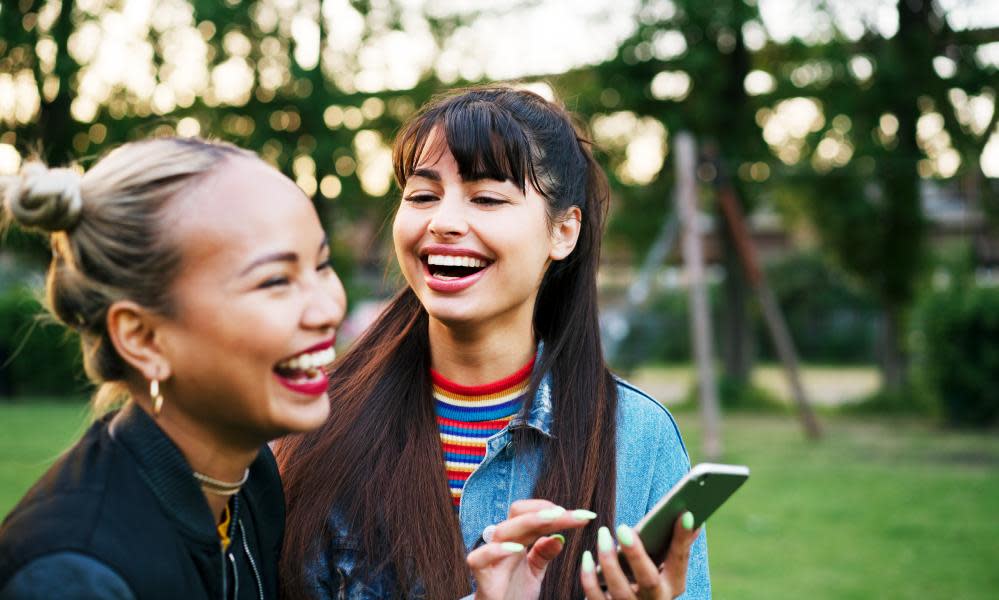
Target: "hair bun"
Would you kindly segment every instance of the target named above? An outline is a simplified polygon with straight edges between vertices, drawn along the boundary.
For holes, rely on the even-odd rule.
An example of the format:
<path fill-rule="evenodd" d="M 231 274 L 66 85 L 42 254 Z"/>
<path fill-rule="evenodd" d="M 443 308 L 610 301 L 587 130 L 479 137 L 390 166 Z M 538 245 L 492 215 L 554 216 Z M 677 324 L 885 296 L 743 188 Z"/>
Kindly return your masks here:
<path fill-rule="evenodd" d="M 23 167 L 20 175 L 12 178 L 13 182 L 6 191 L 7 206 L 16 221 L 23 226 L 34 227 L 53 232 L 72 229 L 79 221 L 82 207 L 81 184 L 81 175 L 74 170 L 67 168 L 50 169 L 41 163 L 28 163 Z"/>

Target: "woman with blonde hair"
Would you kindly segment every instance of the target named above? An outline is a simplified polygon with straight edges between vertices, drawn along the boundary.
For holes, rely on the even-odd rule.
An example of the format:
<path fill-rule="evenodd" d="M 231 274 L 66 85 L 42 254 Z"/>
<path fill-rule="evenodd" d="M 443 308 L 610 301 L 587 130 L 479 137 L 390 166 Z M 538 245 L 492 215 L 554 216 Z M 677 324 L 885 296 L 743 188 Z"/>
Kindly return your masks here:
<path fill-rule="evenodd" d="M 345 310 L 344 289 L 329 263 L 329 244 L 311 202 L 291 181 L 251 153 L 227 144 L 171 137 L 129 143 L 110 153 L 82 176 L 72 169 L 50 169 L 36 161 L 2 181 L 5 212 L 18 225 L 48 233 L 53 255 L 46 282 L 47 306 L 57 319 L 80 335 L 87 374 L 98 386 L 97 403 L 124 397 L 124 406 L 99 418 L 31 489 L 0 526 L 0 598 L 275 598 L 278 587 L 276 564 L 283 534 L 284 504 L 279 475 L 267 442 L 284 434 L 312 429 L 324 421 L 329 411 L 325 366 L 334 359 L 333 341 Z"/>

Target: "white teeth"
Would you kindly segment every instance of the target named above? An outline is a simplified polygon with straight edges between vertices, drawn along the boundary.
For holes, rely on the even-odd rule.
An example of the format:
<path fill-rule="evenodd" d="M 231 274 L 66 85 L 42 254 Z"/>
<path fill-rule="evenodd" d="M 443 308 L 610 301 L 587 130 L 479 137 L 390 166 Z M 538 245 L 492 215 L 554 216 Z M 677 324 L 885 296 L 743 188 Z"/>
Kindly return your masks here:
<path fill-rule="evenodd" d="M 473 257 L 465 256 L 439 255 L 428 255 L 428 264 L 440 266 L 456 266 L 476 268 L 484 267 L 488 264 L 484 261 Z"/>
<path fill-rule="evenodd" d="M 313 370 L 333 362 L 336 356 L 334 348 L 331 347 L 326 349 L 307 354 L 303 354 L 277 364 L 279 368 L 297 371 L 304 371 Z"/>

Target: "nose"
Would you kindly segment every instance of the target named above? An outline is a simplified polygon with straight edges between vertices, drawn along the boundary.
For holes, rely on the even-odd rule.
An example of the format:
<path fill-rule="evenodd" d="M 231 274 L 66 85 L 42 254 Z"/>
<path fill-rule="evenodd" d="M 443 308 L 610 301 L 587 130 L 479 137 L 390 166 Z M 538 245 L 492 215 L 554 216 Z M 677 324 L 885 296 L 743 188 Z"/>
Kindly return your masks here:
<path fill-rule="evenodd" d="M 431 217 L 428 227 L 431 234 L 439 238 L 451 238 L 463 236 L 468 230 L 468 224 L 464 214 L 463 205 L 460 199 L 446 194 L 437 204 Z"/>
<path fill-rule="evenodd" d="M 331 334 L 342 322 L 344 318 L 347 304 L 345 291 L 341 281 L 334 271 L 320 277 L 311 288 L 307 305 L 302 318 L 302 324 L 305 328 Z"/>

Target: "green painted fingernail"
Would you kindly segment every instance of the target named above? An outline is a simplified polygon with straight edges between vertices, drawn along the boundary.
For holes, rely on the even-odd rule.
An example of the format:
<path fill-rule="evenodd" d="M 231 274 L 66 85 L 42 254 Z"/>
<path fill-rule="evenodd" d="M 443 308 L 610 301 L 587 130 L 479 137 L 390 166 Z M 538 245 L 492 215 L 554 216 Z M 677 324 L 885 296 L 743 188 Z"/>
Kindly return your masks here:
<path fill-rule="evenodd" d="M 550 522 L 555 520 L 562 516 L 566 512 L 565 508 L 558 506 L 538 511 L 537 515 L 541 520 Z"/>
<path fill-rule="evenodd" d="M 501 542 L 501 548 L 506 551 L 512 553 L 519 553 L 524 551 L 524 545 L 514 542 Z"/>
<path fill-rule="evenodd" d="M 618 541 L 624 546 L 630 547 L 635 542 L 631 528 L 623 524 L 618 526 L 616 530 Z"/>
<path fill-rule="evenodd" d="M 550 538 L 559 540 L 564 546 L 565 543 L 565 537 L 561 534 L 553 534 Z"/>
<path fill-rule="evenodd" d="M 591 511 L 582 509 L 572 511 L 572 515 L 575 520 L 582 521 L 587 521 L 595 519 L 597 516 L 597 514 Z"/>
<path fill-rule="evenodd" d="M 694 524 L 694 515 L 688 511 L 683 514 L 682 519 L 682 525 L 684 529 L 691 530 Z"/>
<path fill-rule="evenodd" d="M 593 557 L 590 551 L 584 551 L 582 557 L 581 566 L 583 573 L 593 573 L 595 566 Z"/>
<path fill-rule="evenodd" d="M 610 552 L 613 548 L 613 541 L 609 529 L 605 526 L 599 528 L 598 533 L 598 546 L 601 552 Z"/>

